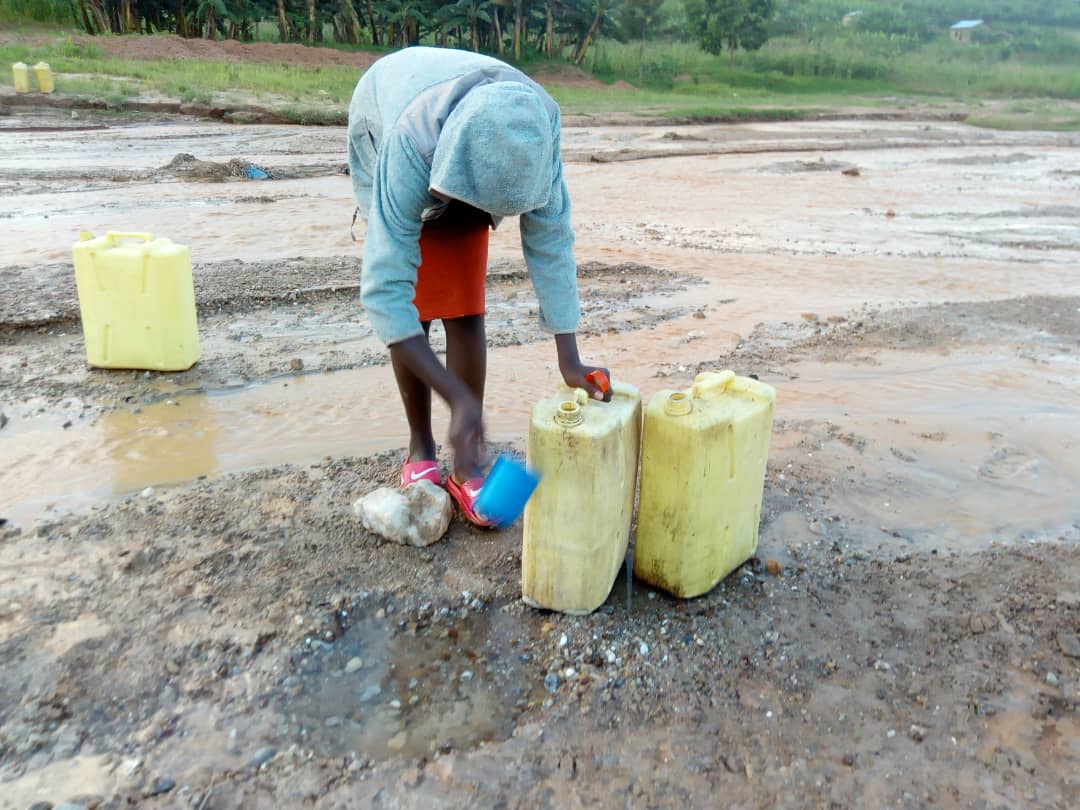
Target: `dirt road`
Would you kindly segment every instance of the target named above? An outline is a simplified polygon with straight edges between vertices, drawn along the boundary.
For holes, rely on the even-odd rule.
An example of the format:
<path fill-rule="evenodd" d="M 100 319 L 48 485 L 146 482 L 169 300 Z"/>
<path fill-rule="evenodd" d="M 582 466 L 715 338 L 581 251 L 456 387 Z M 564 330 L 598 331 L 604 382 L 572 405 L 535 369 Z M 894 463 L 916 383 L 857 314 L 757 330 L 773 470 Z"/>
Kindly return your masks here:
<path fill-rule="evenodd" d="M 424 551 L 380 544 L 350 514 L 353 499 L 393 479 L 406 436 L 388 367 L 356 303 L 359 247 L 349 236 L 351 208 L 339 131 L 24 112 L 0 141 L 0 280 L 0 449 L 0 808 L 26 808 L 36 801 L 156 807 L 1069 807 L 1080 803 L 1080 452 L 1080 138 L 1069 134 L 984 132 L 949 123 L 843 121 L 719 127 L 569 127 L 565 137 L 585 308 L 583 350 L 650 395 L 715 367 L 756 374 L 777 387 L 779 397 L 757 558 L 703 598 L 683 603 L 618 580 L 604 609 L 585 619 L 538 613 L 519 603 L 520 529 L 479 533 L 456 521 L 444 541 Z M 152 230 L 193 248 L 204 360 L 184 374 L 108 372 L 86 368 L 68 259 L 78 230 Z M 490 435 L 520 453 L 530 402 L 557 384 L 552 346 L 540 332 L 513 222 L 492 237 Z M 192 179 L 164 169 L 181 152 L 212 163 L 242 159 L 270 169 L 274 181 Z"/>

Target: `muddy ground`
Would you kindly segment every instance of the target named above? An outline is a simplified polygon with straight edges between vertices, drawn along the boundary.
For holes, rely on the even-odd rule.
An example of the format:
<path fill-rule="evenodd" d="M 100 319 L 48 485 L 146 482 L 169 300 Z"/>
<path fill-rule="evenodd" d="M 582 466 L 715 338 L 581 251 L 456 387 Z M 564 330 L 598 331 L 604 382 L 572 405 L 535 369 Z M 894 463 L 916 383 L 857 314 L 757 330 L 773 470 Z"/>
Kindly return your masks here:
<path fill-rule="evenodd" d="M 733 368 L 775 384 L 779 396 L 757 556 L 704 598 L 682 602 L 619 578 L 603 609 L 584 619 L 537 612 L 519 602 L 520 528 L 479 532 L 456 520 L 445 540 L 423 551 L 384 544 L 361 529 L 350 510 L 355 498 L 394 479 L 405 437 L 389 369 L 357 305 L 358 246 L 348 237 L 349 181 L 338 173 L 341 131 L 102 117 L 102 130 L 24 132 L 0 142 L 1 221 L 13 238 L 0 246 L 0 410 L 0 517 L 0 808 L 44 802 L 147 807 L 1074 807 L 1080 800 L 1080 498 L 1080 226 L 1076 217 L 1080 162 L 1075 135 L 977 132 L 956 124 L 839 122 L 728 127 L 569 128 L 566 137 L 585 313 L 582 348 L 649 396 L 709 368 Z M 86 368 L 67 256 L 79 229 L 151 230 L 193 247 L 204 359 L 183 374 L 108 372 Z M 521 452 L 530 402 L 556 384 L 551 345 L 536 329 L 534 303 L 511 222 L 492 237 L 488 430 L 495 447 Z M 154 175 L 179 152 L 218 162 L 241 158 L 272 168 L 325 166 L 267 182 Z M 628 161 L 589 158 L 627 149 L 662 155 Z"/>

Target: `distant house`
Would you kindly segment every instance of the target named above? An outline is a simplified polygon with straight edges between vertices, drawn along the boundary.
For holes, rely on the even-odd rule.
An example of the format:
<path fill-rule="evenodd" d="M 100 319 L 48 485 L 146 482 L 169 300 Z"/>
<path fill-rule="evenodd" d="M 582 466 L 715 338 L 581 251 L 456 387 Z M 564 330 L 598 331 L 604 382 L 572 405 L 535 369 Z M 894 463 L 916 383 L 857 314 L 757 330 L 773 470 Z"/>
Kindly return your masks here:
<path fill-rule="evenodd" d="M 966 43 L 972 41 L 973 32 L 983 26 L 983 20 L 962 20 L 957 22 L 950 27 L 950 37 L 953 41 Z"/>
<path fill-rule="evenodd" d="M 842 24 L 845 26 L 852 26 L 857 22 L 859 17 L 863 14 L 863 10 L 855 10 L 844 15 L 842 19 Z"/>

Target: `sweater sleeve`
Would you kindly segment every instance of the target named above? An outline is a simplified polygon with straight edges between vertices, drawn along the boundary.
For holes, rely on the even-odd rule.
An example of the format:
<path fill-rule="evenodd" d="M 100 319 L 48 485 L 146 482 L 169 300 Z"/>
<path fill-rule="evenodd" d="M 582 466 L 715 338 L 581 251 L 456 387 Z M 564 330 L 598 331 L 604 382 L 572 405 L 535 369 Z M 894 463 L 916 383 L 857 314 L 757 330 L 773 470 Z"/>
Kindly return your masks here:
<path fill-rule="evenodd" d="M 573 251 L 574 236 L 571 224 L 571 210 L 569 196 L 564 180 L 560 143 L 560 116 L 556 113 L 553 125 L 553 177 L 548 203 L 543 207 L 520 216 L 520 228 L 524 257 L 539 303 L 541 326 L 551 333 L 568 333 L 576 331 L 580 316 L 580 307 L 575 262 Z"/>
<path fill-rule="evenodd" d="M 420 256 L 419 242 L 423 208 L 431 202 L 428 190 L 429 169 L 405 136 L 397 135 L 390 138 L 379 153 L 372 184 L 372 197 L 365 236 L 361 282 L 361 300 L 376 333 L 384 344 L 391 345 L 423 333 L 418 311 L 413 304 Z"/>

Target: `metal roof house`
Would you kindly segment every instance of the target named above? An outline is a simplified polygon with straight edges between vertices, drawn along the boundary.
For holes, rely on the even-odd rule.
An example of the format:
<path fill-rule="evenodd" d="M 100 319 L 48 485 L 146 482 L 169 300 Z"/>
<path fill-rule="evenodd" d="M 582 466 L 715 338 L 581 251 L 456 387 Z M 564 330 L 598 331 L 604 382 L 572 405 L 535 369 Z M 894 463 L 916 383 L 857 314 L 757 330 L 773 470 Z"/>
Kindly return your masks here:
<path fill-rule="evenodd" d="M 970 42 L 972 38 L 972 31 L 984 25 L 983 20 L 962 20 L 957 22 L 950 27 L 950 37 L 953 41 L 962 42 Z"/>

